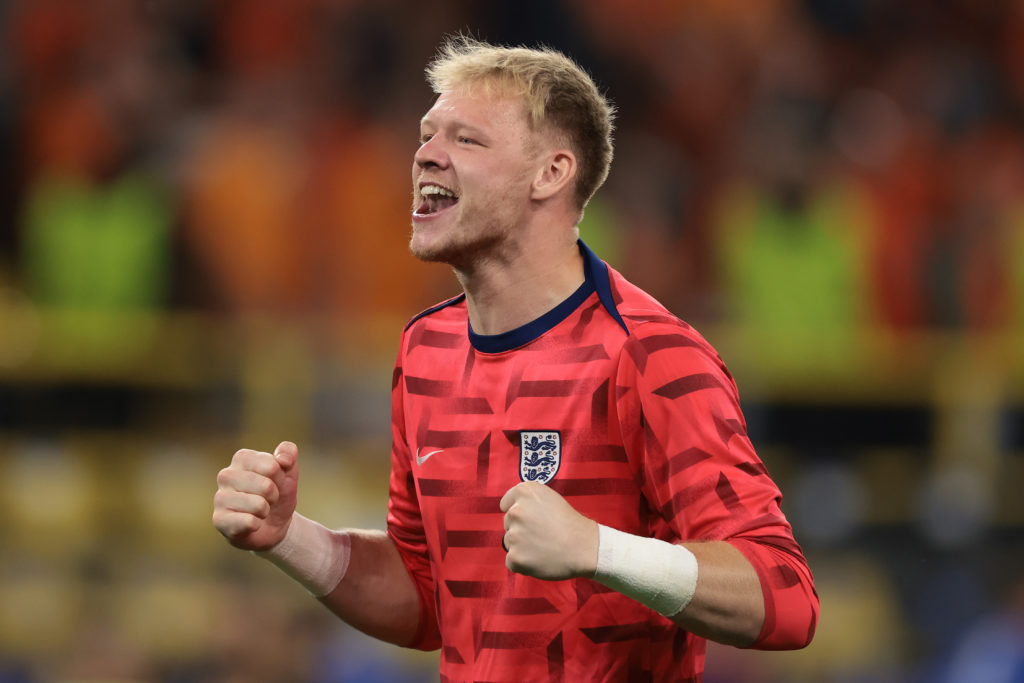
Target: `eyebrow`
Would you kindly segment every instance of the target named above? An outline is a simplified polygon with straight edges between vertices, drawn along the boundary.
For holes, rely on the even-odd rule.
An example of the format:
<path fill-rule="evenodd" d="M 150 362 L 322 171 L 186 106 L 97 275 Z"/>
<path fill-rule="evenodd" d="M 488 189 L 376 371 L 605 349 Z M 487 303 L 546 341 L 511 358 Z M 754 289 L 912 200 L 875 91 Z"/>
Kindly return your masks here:
<path fill-rule="evenodd" d="M 489 137 L 489 134 L 481 128 L 462 120 L 455 119 L 448 122 L 444 125 L 455 129 L 465 131 L 479 137 Z M 420 123 L 421 130 L 426 124 L 437 128 L 441 127 L 438 123 L 431 119 L 429 113 L 421 118 Z"/>

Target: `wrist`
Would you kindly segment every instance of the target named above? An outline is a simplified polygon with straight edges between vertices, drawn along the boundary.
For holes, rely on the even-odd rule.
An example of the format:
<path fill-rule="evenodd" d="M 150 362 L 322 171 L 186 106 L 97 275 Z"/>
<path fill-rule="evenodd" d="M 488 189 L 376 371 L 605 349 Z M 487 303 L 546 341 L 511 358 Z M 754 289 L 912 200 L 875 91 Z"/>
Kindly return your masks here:
<path fill-rule="evenodd" d="M 667 617 L 674 617 L 686 608 L 696 591 L 698 572 L 696 557 L 687 548 L 657 539 L 633 535 L 599 524 L 598 557 L 594 580 L 640 602 Z"/>
<path fill-rule="evenodd" d="M 594 578 L 597 570 L 599 556 L 600 534 L 600 525 L 595 521 L 587 519 L 588 524 L 585 535 L 587 541 L 583 554 L 579 555 L 576 576 L 586 578 Z"/>
<path fill-rule="evenodd" d="M 302 585 L 316 597 L 323 597 L 332 592 L 343 579 L 349 565 L 350 553 L 350 538 L 346 532 L 330 529 L 295 512 L 284 537 L 280 542 L 268 550 L 254 552 L 258 556 L 271 562 Z"/>

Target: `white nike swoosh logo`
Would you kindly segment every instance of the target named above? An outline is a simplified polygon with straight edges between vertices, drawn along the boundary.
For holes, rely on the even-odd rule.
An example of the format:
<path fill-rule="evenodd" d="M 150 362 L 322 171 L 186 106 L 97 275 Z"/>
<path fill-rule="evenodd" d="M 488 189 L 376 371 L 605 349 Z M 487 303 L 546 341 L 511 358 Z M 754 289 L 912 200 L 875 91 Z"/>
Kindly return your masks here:
<path fill-rule="evenodd" d="M 421 465 L 428 459 L 433 455 L 442 452 L 443 449 L 431 451 L 421 456 L 419 455 L 421 448 L 417 448 L 416 460 L 418 465 Z"/>

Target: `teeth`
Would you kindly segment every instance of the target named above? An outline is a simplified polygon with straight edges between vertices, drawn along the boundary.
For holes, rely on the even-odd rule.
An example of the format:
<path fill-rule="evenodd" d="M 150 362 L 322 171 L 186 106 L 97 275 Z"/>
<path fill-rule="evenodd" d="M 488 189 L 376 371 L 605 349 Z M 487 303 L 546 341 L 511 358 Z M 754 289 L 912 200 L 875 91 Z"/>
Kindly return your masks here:
<path fill-rule="evenodd" d="M 437 195 L 454 198 L 457 196 L 454 193 L 447 189 L 437 185 L 426 185 L 421 188 L 421 194 L 425 196 Z"/>

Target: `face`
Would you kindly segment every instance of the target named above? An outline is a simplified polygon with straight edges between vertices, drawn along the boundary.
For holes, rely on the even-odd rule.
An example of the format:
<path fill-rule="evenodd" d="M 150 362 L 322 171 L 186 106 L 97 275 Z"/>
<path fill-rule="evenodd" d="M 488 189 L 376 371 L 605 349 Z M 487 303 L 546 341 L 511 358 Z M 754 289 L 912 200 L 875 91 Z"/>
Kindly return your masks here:
<path fill-rule="evenodd" d="M 409 249 L 421 260 L 449 263 L 457 268 L 467 268 L 508 245 L 516 236 L 516 227 L 524 221 L 530 208 L 530 185 L 536 170 L 534 156 L 529 151 L 534 138 L 527 121 L 525 108 L 520 98 L 454 90 L 442 94 L 421 121 L 420 142 L 412 167 L 413 193 L 412 236 Z"/>

